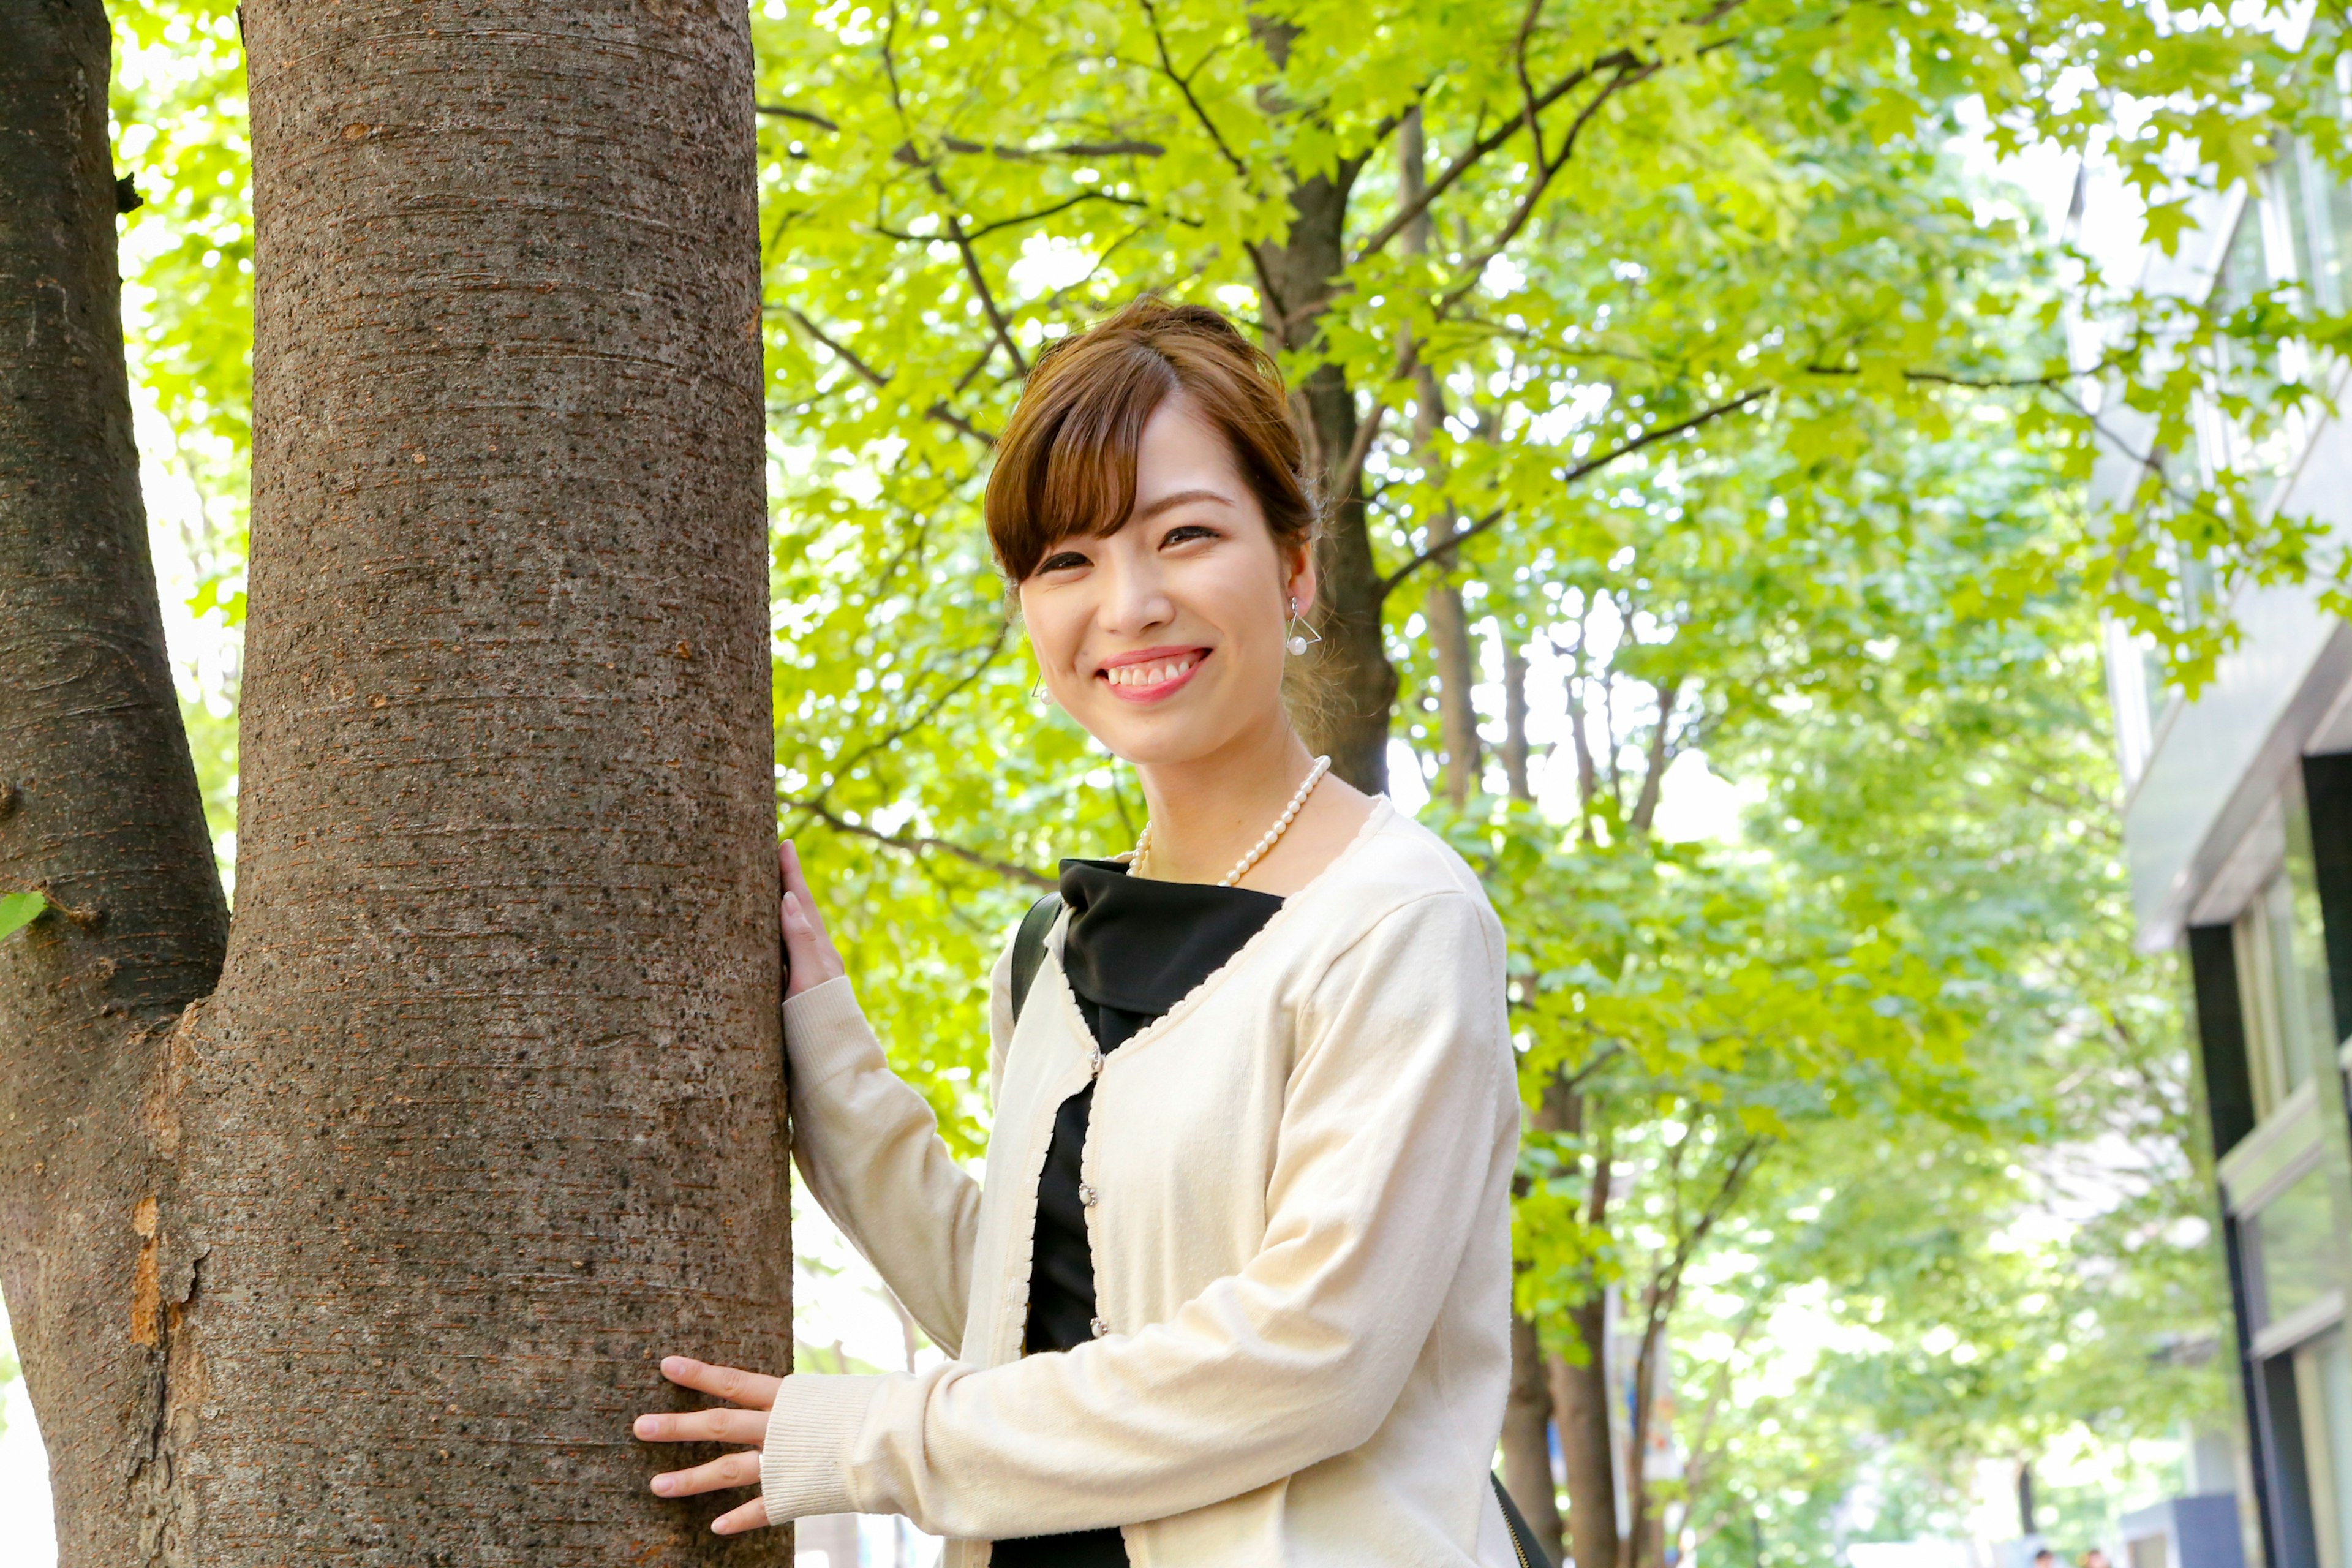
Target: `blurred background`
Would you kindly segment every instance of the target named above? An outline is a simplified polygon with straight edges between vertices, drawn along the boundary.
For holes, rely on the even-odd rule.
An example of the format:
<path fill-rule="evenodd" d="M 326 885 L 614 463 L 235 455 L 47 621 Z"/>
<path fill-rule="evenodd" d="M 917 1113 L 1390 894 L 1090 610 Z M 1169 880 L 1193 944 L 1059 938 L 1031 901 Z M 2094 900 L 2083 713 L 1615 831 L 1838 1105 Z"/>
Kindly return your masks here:
<path fill-rule="evenodd" d="M 1133 780 L 1045 705 L 977 523 L 991 437 L 1045 346 L 1143 289 L 1219 304 L 1262 333 L 1302 388 L 1348 578 L 1327 613 L 1326 675 L 1358 717 L 1325 728 L 1346 769 L 1449 837 L 1480 872 L 1507 927 L 1528 1129 L 1516 1204 L 1520 1375 L 1502 1461 L 1538 1529 L 1587 1568 L 2028 1568 L 2039 1549 L 2130 1568 L 2352 1568 L 2352 1360 L 2344 1342 L 2352 1158 L 2340 1047 L 2352 1010 L 2352 647 L 2344 622 L 2352 437 L 2338 420 L 2352 223 L 2340 20 L 2327 5 L 1633 4 L 1588 6 L 872 4 L 757 2 L 779 805 L 893 1058 L 971 1160 L 985 1134 L 983 975 L 1059 855 L 1116 852 L 1141 825 Z M 184 705 L 224 874 L 234 880 L 252 293 L 242 49 L 226 0 L 121 0 L 113 95 L 131 364 L 152 537 Z M 796 1213 L 798 1365 L 825 1371 L 908 1368 L 938 1355 L 806 1199 Z M 24 1384 L 0 1352 L 0 1566 L 50 1568 L 46 1464 Z M 939 1546 L 896 1521 L 805 1522 L 804 1564 L 929 1564 Z"/>

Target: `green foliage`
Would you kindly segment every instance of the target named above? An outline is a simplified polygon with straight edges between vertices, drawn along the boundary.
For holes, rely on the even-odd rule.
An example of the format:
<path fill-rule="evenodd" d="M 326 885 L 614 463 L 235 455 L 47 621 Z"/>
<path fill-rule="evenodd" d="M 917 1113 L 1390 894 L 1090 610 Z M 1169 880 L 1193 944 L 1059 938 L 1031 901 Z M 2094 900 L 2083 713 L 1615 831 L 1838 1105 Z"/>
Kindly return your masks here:
<path fill-rule="evenodd" d="M 245 479 L 251 426 L 252 225 L 244 71 L 234 0 L 117 0 L 108 7 L 115 26 L 119 67 L 111 90 L 118 171 L 132 176 L 144 204 L 123 220 L 126 342 L 142 395 L 163 416 L 174 446 L 164 460 L 181 469 L 205 502 L 205 527 L 192 543 L 203 572 L 196 608 L 221 607 L 233 622 L 241 617 Z"/>
<path fill-rule="evenodd" d="M 32 891 L 0 893 L 0 940 L 4 940 L 30 923 L 47 909 L 47 902 L 41 893 Z"/>

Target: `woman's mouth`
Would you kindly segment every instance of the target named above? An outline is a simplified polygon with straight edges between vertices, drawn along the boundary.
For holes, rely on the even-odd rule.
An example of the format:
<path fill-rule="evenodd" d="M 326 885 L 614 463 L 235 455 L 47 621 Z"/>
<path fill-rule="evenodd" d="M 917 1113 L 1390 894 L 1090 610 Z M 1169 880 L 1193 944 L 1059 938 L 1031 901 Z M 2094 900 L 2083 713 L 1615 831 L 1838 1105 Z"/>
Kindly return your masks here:
<path fill-rule="evenodd" d="M 1097 673 L 1118 698 L 1129 702 L 1149 702 L 1162 700 L 1189 682 L 1210 654 L 1206 647 L 1166 651 L 1149 650 L 1144 657 L 1103 667 Z"/>

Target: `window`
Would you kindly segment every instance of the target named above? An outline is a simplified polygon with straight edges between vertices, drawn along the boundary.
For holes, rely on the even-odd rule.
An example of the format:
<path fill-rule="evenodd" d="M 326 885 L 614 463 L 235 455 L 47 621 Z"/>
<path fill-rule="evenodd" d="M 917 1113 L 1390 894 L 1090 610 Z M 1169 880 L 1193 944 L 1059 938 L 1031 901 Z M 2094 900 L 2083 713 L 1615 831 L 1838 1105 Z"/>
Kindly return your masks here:
<path fill-rule="evenodd" d="M 2234 933 L 2249 1063 L 2257 1116 L 2268 1116 L 2322 1065 L 2334 1061 L 2336 1039 L 2307 816 L 2298 780 L 2291 780 L 2280 802 L 2285 846 L 2281 865 L 2236 922 Z"/>
<path fill-rule="evenodd" d="M 2258 434 L 2207 399 L 2200 402 L 2195 425 L 2200 457 L 2209 474 L 2235 473 L 2244 476 L 2258 506 L 2271 495 L 2302 446 L 2305 422 L 2292 411 L 2278 416 Z M 2243 309 L 2273 282 L 2273 248 L 2264 228 L 2278 222 L 2277 203 L 2251 196 L 2244 203 L 2220 259 L 2209 304 L 2224 315 Z M 2300 349 L 2289 344 L 2259 358 L 2226 337 L 2213 345 L 2211 368 L 2223 383 L 2261 406 L 2302 362 Z"/>
<path fill-rule="evenodd" d="M 2297 1403 L 2302 1424 L 2314 1530 L 2321 1568 L 2352 1568 L 2352 1349 L 2341 1325 L 2305 1343 L 2294 1352 Z"/>
<path fill-rule="evenodd" d="M 2345 1273 L 2342 1241 L 2328 1185 L 2328 1170 L 2324 1163 L 2315 1164 L 2242 1222 L 2254 1290 L 2252 1328 L 2259 1331 L 2336 1296 Z"/>
<path fill-rule="evenodd" d="M 2278 160 L 2276 176 L 2297 277 L 2304 282 L 2312 306 L 2328 312 L 2343 310 L 2352 300 L 2352 277 L 2347 277 L 2347 265 L 2352 262 L 2352 184 L 2339 183 L 2305 143 L 2288 145 Z"/>
<path fill-rule="evenodd" d="M 2217 271 L 2212 304 L 2220 310 L 2235 310 L 2250 304 L 2271 282 L 2262 236 L 2260 203 L 2251 200 L 2246 203 Z"/>

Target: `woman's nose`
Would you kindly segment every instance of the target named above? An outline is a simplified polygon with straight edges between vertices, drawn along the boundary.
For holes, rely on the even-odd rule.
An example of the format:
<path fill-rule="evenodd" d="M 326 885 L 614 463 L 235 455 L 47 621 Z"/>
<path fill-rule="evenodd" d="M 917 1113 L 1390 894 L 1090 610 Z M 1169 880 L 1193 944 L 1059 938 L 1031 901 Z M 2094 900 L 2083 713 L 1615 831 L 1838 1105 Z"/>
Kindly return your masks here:
<path fill-rule="evenodd" d="M 1100 613 L 1103 629 L 1118 636 L 1131 636 L 1172 619 L 1172 608 L 1162 576 L 1150 562 L 1114 563 L 1108 572 Z"/>

